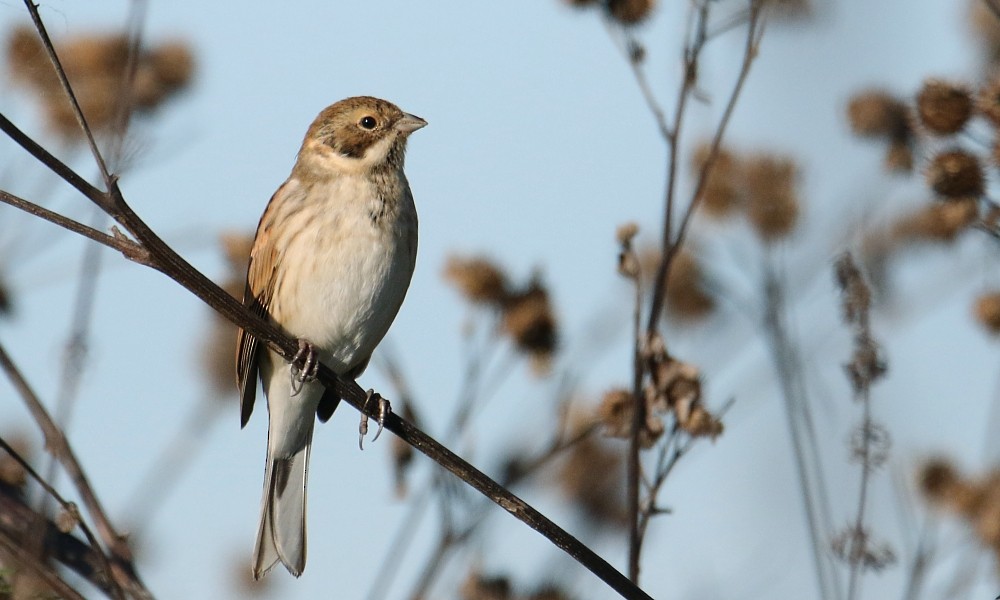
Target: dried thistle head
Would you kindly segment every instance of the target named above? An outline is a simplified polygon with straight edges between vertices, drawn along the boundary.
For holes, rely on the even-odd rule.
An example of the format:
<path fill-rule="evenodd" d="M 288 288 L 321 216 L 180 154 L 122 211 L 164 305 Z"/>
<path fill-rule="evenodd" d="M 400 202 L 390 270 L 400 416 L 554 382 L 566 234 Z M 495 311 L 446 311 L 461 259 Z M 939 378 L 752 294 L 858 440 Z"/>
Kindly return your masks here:
<path fill-rule="evenodd" d="M 619 243 L 618 270 L 621 275 L 632 280 L 638 280 L 641 275 L 641 267 L 638 255 L 636 253 L 633 246 L 633 240 L 638 232 L 638 225 L 632 221 L 619 226 L 616 231 L 616 237 Z"/>
<path fill-rule="evenodd" d="M 919 489 L 921 493 L 928 502 L 934 505 L 960 515 L 969 515 L 974 514 L 982 503 L 982 497 L 981 490 L 975 485 L 963 478 L 951 462 L 942 458 L 933 458 L 919 467 L 917 476 Z"/>
<path fill-rule="evenodd" d="M 648 340 L 643 356 L 652 379 L 645 390 L 648 412 L 653 413 L 671 411 L 679 427 L 692 436 L 704 436 L 714 438 L 723 433 L 723 424 L 703 407 L 701 393 L 701 380 L 699 370 L 695 365 L 677 360 L 668 354 L 662 338 L 657 334 Z"/>
<path fill-rule="evenodd" d="M 596 523 L 615 526 L 624 526 L 628 521 L 628 513 L 624 494 L 625 472 L 624 454 L 620 447 L 612 446 L 607 439 L 592 435 L 584 438 L 569 449 L 560 463 L 558 474 L 555 479 L 564 494 L 586 515 Z"/>
<path fill-rule="evenodd" d="M 603 432 L 605 436 L 625 439 L 631 439 L 633 417 L 635 413 L 635 399 L 631 392 L 622 388 L 615 388 L 605 393 L 597 410 L 597 419 L 601 423 Z M 647 394 L 643 399 L 646 404 L 646 418 L 639 432 L 639 441 L 642 448 L 647 449 L 652 447 L 665 431 L 665 426 L 659 415 L 649 404 L 649 398 Z"/>
<path fill-rule="evenodd" d="M 523 290 L 509 294 L 503 305 L 501 317 L 501 330 L 509 336 L 518 350 L 528 355 L 532 361 L 532 365 L 543 372 L 547 367 L 556 349 L 558 337 L 556 317 L 550 302 L 548 292 L 536 278 Z"/>
<path fill-rule="evenodd" d="M 966 87 L 939 80 L 932 79 L 925 81 L 917 96 L 917 114 L 921 123 L 931 132 L 935 134 L 946 135 L 953 134 L 961 130 L 971 117 L 973 110 L 973 103 L 970 91 Z"/>
<path fill-rule="evenodd" d="M 934 156 L 926 168 L 925 177 L 928 186 L 941 197 L 949 199 L 958 198 L 976 198 L 982 196 L 985 190 L 985 176 L 979 160 L 976 156 L 962 149 L 957 148 L 941 152 Z"/>
<path fill-rule="evenodd" d="M 974 314 L 975 318 L 983 328 L 993 335 L 1000 335 L 1000 291 L 992 291 L 981 295 L 976 300 L 974 308 Z"/>
<path fill-rule="evenodd" d="M 676 255 L 671 263 L 667 277 L 665 295 L 665 311 L 669 316 L 684 321 L 695 321 L 705 318 L 715 309 L 716 303 L 712 295 L 707 291 L 706 280 L 704 271 L 695 254 L 685 249 L 681 249 Z"/>
<path fill-rule="evenodd" d="M 451 255 L 447 260 L 444 272 L 445 279 L 451 282 L 466 299 L 473 303 L 495 306 L 501 306 L 507 301 L 509 294 L 509 286 L 506 275 L 501 268 L 492 261 L 484 257 L 463 258 Z"/>
<path fill-rule="evenodd" d="M 796 166 L 790 159 L 766 155 L 761 155 L 748 160 L 744 167 L 747 202 L 746 208 L 748 220 L 760 238 L 766 242 L 773 242 L 788 236 L 797 224 L 800 210 L 796 187 Z"/>
<path fill-rule="evenodd" d="M 892 226 L 891 235 L 894 240 L 908 242 L 932 242 L 949 243 L 957 239 L 958 235 L 973 225 L 978 218 L 979 208 L 978 202 L 972 198 L 965 198 L 942 203 L 929 204 L 910 214 L 905 215 Z"/>
<path fill-rule="evenodd" d="M 120 113 L 138 109 L 150 111 L 158 107 L 169 97 L 189 85 L 194 63 L 190 50 L 182 44 L 174 43 L 150 50 L 139 49 L 134 80 L 129 81 L 129 40 L 123 34 L 91 34 L 79 36 L 56 42 L 56 48 L 88 124 L 97 132 L 118 127 Z M 28 88 L 41 97 L 47 125 L 52 132 L 70 141 L 78 140 L 82 135 L 68 100 L 59 90 L 60 84 L 34 32 L 20 27 L 14 30 L 7 46 L 7 60 L 14 82 Z"/>
<path fill-rule="evenodd" d="M 719 148 L 714 161 L 710 165 L 704 185 L 697 201 L 699 210 L 714 218 L 723 218 L 733 213 L 740 203 L 741 197 L 739 191 L 740 184 L 739 179 L 741 175 L 739 159 L 733 152 L 725 148 Z M 703 143 L 698 145 L 693 153 L 692 168 L 692 174 L 697 177 L 705 167 L 711 155 L 711 143 Z"/>
<path fill-rule="evenodd" d="M 655 0 L 606 0 L 606 9 L 609 16 L 618 23 L 625 26 L 632 26 L 640 24 L 650 17 L 655 7 Z"/>
<path fill-rule="evenodd" d="M 879 138 L 897 140 L 910 138 L 911 132 L 907 108 L 904 102 L 884 90 L 867 90 L 857 94 L 850 99 L 847 112 L 850 125 L 855 134 L 862 137 Z"/>

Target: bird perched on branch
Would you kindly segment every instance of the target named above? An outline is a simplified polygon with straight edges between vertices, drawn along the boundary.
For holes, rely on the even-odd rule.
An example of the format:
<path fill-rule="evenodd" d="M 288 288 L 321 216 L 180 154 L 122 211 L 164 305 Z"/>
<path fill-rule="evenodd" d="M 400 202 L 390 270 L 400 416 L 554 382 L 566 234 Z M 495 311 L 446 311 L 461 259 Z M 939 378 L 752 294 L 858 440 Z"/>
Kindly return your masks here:
<path fill-rule="evenodd" d="M 306 557 L 306 482 L 315 417 L 326 422 L 341 399 L 315 380 L 318 360 L 343 377 L 354 379 L 364 371 L 376 346 L 385 335 L 401 306 L 414 270 L 417 246 L 417 215 L 403 167 L 407 136 L 426 125 L 424 119 L 405 113 L 392 103 L 372 97 L 351 97 L 324 109 L 310 125 L 289 178 L 273 195 L 260 220 L 250 258 L 244 304 L 299 340 L 299 351 L 292 364 L 260 345 L 252 333 L 241 329 L 238 335 L 237 378 L 241 396 L 241 426 L 245 426 L 253 410 L 258 374 L 267 399 L 269 422 L 267 453 L 261 515 L 252 566 L 253 576 L 258 579 L 279 561 L 296 577 L 303 573 Z"/>

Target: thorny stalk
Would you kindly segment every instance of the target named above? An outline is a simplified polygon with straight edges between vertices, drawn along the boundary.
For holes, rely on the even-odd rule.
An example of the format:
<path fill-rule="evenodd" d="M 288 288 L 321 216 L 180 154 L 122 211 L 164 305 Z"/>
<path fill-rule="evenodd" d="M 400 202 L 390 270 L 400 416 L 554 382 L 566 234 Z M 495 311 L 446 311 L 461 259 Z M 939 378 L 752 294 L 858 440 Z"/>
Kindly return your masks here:
<path fill-rule="evenodd" d="M 106 191 L 99 190 L 45 150 L 0 114 L 0 130 L 89 199 L 103 209 L 146 250 L 152 267 L 177 282 L 232 322 L 254 333 L 267 347 L 287 360 L 292 360 L 298 348 L 296 341 L 282 332 L 273 324 L 253 314 L 186 261 L 164 242 L 127 204 L 114 176 L 109 172 L 46 31 L 35 5 L 29 0 L 24 0 L 66 93 L 70 96 L 76 118 L 85 134 L 104 181 Z M 513 516 L 542 534 L 623 596 L 629 598 L 650 598 L 643 591 L 585 545 L 519 498 L 395 413 L 389 413 L 385 419 L 385 429 L 390 431 L 489 498 Z M 367 394 L 354 382 L 343 380 L 326 366 L 320 364 L 317 379 L 362 413 L 373 413 L 375 408 L 366 406 Z M 68 444 L 60 454 L 68 453 Z"/>

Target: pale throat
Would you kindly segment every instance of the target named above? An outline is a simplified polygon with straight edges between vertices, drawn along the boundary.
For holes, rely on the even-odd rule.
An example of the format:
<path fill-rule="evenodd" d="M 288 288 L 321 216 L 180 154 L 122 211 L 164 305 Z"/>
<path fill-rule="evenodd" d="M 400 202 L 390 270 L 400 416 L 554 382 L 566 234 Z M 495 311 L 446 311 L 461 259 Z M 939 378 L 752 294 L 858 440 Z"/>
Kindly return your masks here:
<path fill-rule="evenodd" d="M 298 157 L 299 165 L 318 176 L 327 175 L 367 175 L 384 166 L 389 156 L 394 140 L 394 136 L 387 136 L 368 147 L 362 157 L 358 158 L 349 157 L 339 153 L 328 145 L 316 140 L 307 140 L 300 151 Z M 402 164 L 395 167 L 401 168 Z"/>

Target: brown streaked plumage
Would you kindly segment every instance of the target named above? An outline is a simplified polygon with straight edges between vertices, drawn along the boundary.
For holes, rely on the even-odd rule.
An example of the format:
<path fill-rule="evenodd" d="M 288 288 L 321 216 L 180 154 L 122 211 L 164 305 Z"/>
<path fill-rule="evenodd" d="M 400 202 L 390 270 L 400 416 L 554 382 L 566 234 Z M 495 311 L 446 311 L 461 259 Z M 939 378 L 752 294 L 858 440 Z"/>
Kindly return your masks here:
<path fill-rule="evenodd" d="M 340 375 L 354 379 L 364 370 L 399 309 L 416 263 L 417 219 L 403 165 L 407 136 L 427 123 L 387 102 L 370 96 L 345 99 L 321 111 L 308 130 L 289 179 L 274 193 L 260 220 L 250 259 L 244 303 L 263 317 L 269 318 L 299 340 L 308 361 L 312 354 Z M 239 331 L 236 365 L 241 401 L 241 426 L 246 424 L 253 410 L 258 376 L 268 399 L 269 433 L 262 512 L 252 568 L 257 579 L 279 560 L 297 577 L 305 566 L 305 489 L 314 418 L 328 419 L 339 401 L 315 381 L 301 381 L 297 370 L 273 353 L 261 348 L 252 333 Z"/>

